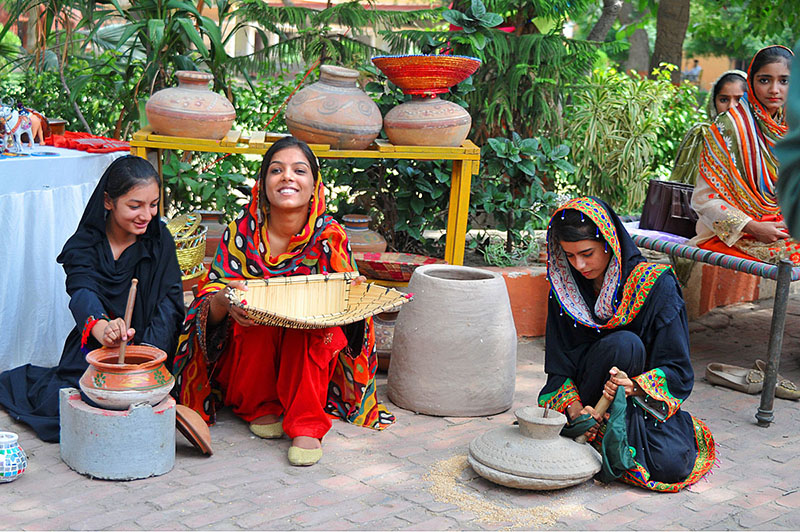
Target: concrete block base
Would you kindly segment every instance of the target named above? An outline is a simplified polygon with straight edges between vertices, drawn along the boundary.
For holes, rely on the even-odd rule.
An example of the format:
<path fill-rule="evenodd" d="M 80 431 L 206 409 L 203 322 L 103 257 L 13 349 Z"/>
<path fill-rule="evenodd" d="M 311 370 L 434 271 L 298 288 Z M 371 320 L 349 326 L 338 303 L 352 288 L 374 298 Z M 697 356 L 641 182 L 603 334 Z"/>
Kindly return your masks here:
<path fill-rule="evenodd" d="M 132 480 L 165 474 L 174 467 L 175 458 L 176 402 L 169 396 L 153 408 L 146 404 L 133 405 L 123 412 L 95 408 L 82 401 L 79 391 L 73 388 L 60 389 L 60 452 L 62 460 L 71 468 L 79 473 L 95 478 L 113 480 Z"/>

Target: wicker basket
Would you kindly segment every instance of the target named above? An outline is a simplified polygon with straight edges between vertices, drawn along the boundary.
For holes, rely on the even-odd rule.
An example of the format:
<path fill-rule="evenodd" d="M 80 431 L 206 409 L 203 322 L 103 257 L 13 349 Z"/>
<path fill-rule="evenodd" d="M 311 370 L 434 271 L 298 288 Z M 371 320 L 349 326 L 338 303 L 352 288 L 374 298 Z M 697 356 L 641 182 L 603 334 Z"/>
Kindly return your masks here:
<path fill-rule="evenodd" d="M 248 291 L 232 289 L 233 302 L 245 309 L 249 318 L 262 325 L 304 329 L 332 327 L 356 322 L 376 314 L 395 310 L 412 298 L 408 295 L 393 289 L 367 283 L 353 285 L 352 280 L 359 274 L 355 272 L 283 277 L 247 281 Z"/>
<path fill-rule="evenodd" d="M 180 215 L 170 220 L 167 224 L 167 228 L 174 237 L 178 262 L 182 272 L 182 280 L 188 280 L 200 276 L 205 271 L 203 260 L 205 253 L 207 233 L 207 228 L 200 225 L 202 218 L 198 213 Z"/>

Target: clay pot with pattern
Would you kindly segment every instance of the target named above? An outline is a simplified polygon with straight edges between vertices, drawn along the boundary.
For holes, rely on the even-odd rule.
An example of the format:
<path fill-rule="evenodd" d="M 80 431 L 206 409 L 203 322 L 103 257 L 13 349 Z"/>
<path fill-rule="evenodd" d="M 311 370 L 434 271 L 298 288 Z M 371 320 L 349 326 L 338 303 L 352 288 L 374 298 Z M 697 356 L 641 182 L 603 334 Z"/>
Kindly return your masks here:
<path fill-rule="evenodd" d="M 212 74 L 196 71 L 176 71 L 180 86 L 160 90 L 151 96 L 145 107 L 147 119 L 155 133 L 172 136 L 218 140 L 223 138 L 231 128 L 236 116 L 235 109 L 228 99 L 208 88 L 208 84 L 213 78 Z"/>
<path fill-rule="evenodd" d="M 285 118 L 290 133 L 297 138 L 311 144 L 327 144 L 334 149 L 346 149 L 359 150 L 366 149 L 377 137 L 381 130 L 383 122 L 379 108 L 358 86 L 356 82 L 359 74 L 356 70 L 330 65 L 321 65 L 320 70 L 320 79 L 315 83 L 299 91 L 290 101 L 286 109 Z"/>
<path fill-rule="evenodd" d="M 386 240 L 378 232 L 370 230 L 369 225 L 371 221 L 371 216 L 360 214 L 348 214 L 343 216 L 344 229 L 347 234 L 350 247 L 352 252 L 382 252 L 386 250 L 387 244 Z"/>
<path fill-rule="evenodd" d="M 472 119 L 468 112 L 458 104 L 436 97 L 432 98 L 415 96 L 412 100 L 398 105 L 388 112 L 384 120 L 384 128 L 391 143 L 395 145 L 459 147 L 465 140 L 471 127 Z"/>
<path fill-rule="evenodd" d="M 103 348 L 92 351 L 85 357 L 89 366 L 79 381 L 80 388 L 88 398 L 102 408 L 113 410 L 126 410 L 130 405 L 145 402 L 151 405 L 157 405 L 167 396 L 175 384 L 175 380 L 164 364 L 167 357 L 165 352 L 155 347 L 143 345 L 127 345 L 125 353 L 125 364 L 118 364 L 119 350 L 114 348 Z"/>

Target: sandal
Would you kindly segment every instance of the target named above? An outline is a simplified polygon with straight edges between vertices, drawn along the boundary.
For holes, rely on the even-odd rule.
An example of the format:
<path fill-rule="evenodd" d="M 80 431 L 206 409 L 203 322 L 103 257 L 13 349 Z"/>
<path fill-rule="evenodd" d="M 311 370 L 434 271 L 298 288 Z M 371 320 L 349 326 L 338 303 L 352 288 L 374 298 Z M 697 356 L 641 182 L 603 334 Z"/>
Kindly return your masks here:
<path fill-rule="evenodd" d="M 764 374 L 761 370 L 755 369 L 749 369 L 737 366 L 718 363 L 709 363 L 706 368 L 705 376 L 707 381 L 714 384 L 730 388 L 734 390 L 749 394 L 756 394 L 762 392 L 764 381 Z"/>
<path fill-rule="evenodd" d="M 777 385 L 775 391 L 775 396 L 783 399 L 796 400 L 800 399 L 800 391 L 796 385 L 791 381 L 778 374 L 777 377 Z M 766 362 L 760 359 L 756 359 L 754 363 L 754 368 L 766 374 Z"/>

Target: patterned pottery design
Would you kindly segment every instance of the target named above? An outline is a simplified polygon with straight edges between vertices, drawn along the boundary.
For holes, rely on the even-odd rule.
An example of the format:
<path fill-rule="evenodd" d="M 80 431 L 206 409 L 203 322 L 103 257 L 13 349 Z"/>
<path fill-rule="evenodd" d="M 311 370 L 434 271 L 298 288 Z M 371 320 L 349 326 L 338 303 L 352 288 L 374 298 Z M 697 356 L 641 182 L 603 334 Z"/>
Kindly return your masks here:
<path fill-rule="evenodd" d="M 350 247 L 352 252 L 382 252 L 386 250 L 387 244 L 386 240 L 378 233 L 369 229 L 369 225 L 371 217 L 359 214 L 349 214 L 343 216 L 344 228 L 347 234 Z"/>
<path fill-rule="evenodd" d="M 166 359 L 166 353 L 158 348 L 142 345 L 136 346 L 130 345 L 126 347 L 125 364 L 117 364 L 118 356 L 118 349 L 101 348 L 90 352 L 86 358 L 90 365 L 79 381 L 80 388 L 91 400 L 104 408 L 115 410 L 125 410 L 132 404 L 144 402 L 155 406 L 170 392 L 175 382 L 174 378 L 167 370 L 163 363 Z"/>
<path fill-rule="evenodd" d="M 457 104 L 437 97 L 431 98 L 414 97 L 411 101 L 400 104 L 391 109 L 387 114 L 384 121 L 384 128 L 391 143 L 395 145 L 418 146 L 443 146 L 456 147 L 461 146 L 468 134 L 471 126 L 471 117 L 465 109 Z"/>
<path fill-rule="evenodd" d="M 147 118 L 155 133 L 163 135 L 218 140 L 223 138 L 229 131 L 236 117 L 235 109 L 228 99 L 210 90 L 207 85 L 214 77 L 209 73 L 193 71 L 177 71 L 176 75 L 179 81 L 179 86 L 160 90 L 151 96 L 145 107 Z"/>
<path fill-rule="evenodd" d="M 290 133 L 297 138 L 311 144 L 328 144 L 334 149 L 349 149 L 358 150 L 365 149 L 375 140 L 382 128 L 382 118 L 379 108 L 357 85 L 358 71 L 331 65 L 321 65 L 320 70 L 320 77 L 319 81 L 300 90 L 290 101 L 286 109 L 285 118 Z"/>
<path fill-rule="evenodd" d="M 0 432 L 0 483 L 15 481 L 19 476 L 23 474 L 27 467 L 27 458 L 25 453 L 18 443 L 18 435 L 12 432 Z"/>

